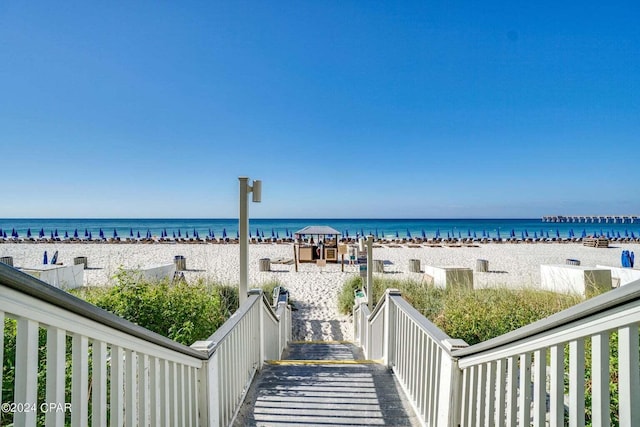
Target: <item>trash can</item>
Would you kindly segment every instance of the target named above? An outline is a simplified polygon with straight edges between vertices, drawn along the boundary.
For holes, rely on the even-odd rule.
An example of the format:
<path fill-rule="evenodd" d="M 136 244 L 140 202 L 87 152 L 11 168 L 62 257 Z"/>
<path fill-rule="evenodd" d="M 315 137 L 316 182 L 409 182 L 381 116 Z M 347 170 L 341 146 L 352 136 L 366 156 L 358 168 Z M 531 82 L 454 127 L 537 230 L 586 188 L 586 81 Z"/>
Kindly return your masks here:
<path fill-rule="evenodd" d="M 176 271 L 185 271 L 186 269 L 186 259 L 184 256 L 178 255 L 174 257 L 174 263 L 176 267 Z"/>
<path fill-rule="evenodd" d="M 263 258 L 259 260 L 259 271 L 270 271 L 270 259 L 268 258 Z"/>
<path fill-rule="evenodd" d="M 85 271 L 88 267 L 88 262 L 87 257 L 75 257 L 74 260 L 74 265 L 76 265 L 83 264 Z"/>
<path fill-rule="evenodd" d="M 489 269 L 488 264 L 488 260 L 481 259 L 477 259 L 476 264 L 476 271 L 479 272 L 488 272 Z"/>

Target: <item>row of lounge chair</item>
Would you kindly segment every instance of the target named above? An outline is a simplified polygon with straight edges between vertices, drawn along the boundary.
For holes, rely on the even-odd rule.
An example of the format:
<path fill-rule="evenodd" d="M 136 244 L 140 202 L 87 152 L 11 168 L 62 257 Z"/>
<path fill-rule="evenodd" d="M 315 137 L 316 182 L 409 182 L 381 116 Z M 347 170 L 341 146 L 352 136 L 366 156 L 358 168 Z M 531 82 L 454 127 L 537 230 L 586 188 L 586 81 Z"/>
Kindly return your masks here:
<path fill-rule="evenodd" d="M 6 238 L 0 237 L 0 243 L 130 243 L 200 243 L 223 244 L 236 244 L 240 241 L 236 238 L 214 238 L 208 236 L 204 238 L 184 237 L 173 238 L 169 237 L 133 238 L 95 238 L 91 239 L 85 238 Z M 580 237 L 566 238 L 487 238 L 482 238 L 431 238 L 427 239 L 411 238 L 374 239 L 374 243 L 381 245 L 449 245 L 455 244 L 466 245 L 497 243 L 519 244 L 524 243 L 582 243 L 584 239 Z M 252 237 L 249 243 L 258 244 L 280 244 L 293 243 L 294 239 L 290 237 L 280 238 L 264 238 Z M 611 237 L 607 239 L 611 242 L 630 243 L 640 243 L 640 236 L 635 238 L 629 237 Z M 358 244 L 357 238 L 342 238 L 339 242 L 349 244 Z"/>

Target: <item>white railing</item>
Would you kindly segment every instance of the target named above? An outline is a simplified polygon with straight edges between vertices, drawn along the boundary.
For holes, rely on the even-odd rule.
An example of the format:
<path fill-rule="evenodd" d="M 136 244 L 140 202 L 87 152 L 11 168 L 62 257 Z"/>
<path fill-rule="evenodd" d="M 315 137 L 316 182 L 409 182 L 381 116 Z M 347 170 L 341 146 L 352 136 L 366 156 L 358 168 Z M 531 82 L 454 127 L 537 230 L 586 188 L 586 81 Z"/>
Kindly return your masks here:
<path fill-rule="evenodd" d="M 584 414 L 588 414 L 593 426 L 608 426 L 613 418 L 618 418 L 621 426 L 640 426 L 640 353 L 638 327 L 640 320 L 640 280 L 586 301 L 576 306 L 510 333 L 453 353 L 463 374 L 462 426 L 487 425 L 503 426 L 508 425 L 563 425 L 567 419 L 570 426 L 583 426 L 587 420 Z M 617 384 L 610 389 L 610 362 L 617 353 Z M 613 412 L 612 402 L 617 400 L 619 406 L 618 413 Z M 591 376 L 584 376 L 590 366 Z"/>
<path fill-rule="evenodd" d="M 205 419 L 209 419 L 211 426 L 226 426 L 231 424 L 237 413 L 256 372 L 261 368 L 264 361 L 270 359 L 279 359 L 291 336 L 291 315 L 290 306 L 283 302 L 279 304 L 277 314 L 273 311 L 261 290 L 251 290 L 247 299 L 235 314 L 210 337 L 205 341 L 199 341 L 190 346 L 206 353 L 208 358 L 199 380 L 205 385 L 206 392 L 200 396 L 200 409 Z"/>
<path fill-rule="evenodd" d="M 287 303 L 280 303 L 276 315 L 260 291 L 254 291 L 236 313 L 206 341 L 199 341 L 188 347 L 133 324 L 8 266 L 0 263 L 0 324 L 5 332 L 5 318 L 15 322 L 15 356 L 5 352 L 5 333 L 0 334 L 0 362 L 7 367 L 15 366 L 13 373 L 13 394 L 2 403 L 2 422 L 22 426 L 34 426 L 43 422 L 52 426 L 72 425 L 113 426 L 225 426 L 230 424 L 251 379 L 266 358 L 278 358 L 291 336 L 291 311 Z M 70 399 L 65 388 L 69 373 L 71 378 Z"/>
<path fill-rule="evenodd" d="M 457 393 L 457 386 L 460 381 L 460 373 L 451 354 L 451 350 L 467 346 L 464 341 L 451 339 L 406 302 L 397 289 L 388 289 L 367 320 L 368 307 L 364 304 L 355 309 L 354 323 L 365 324 L 357 328 L 356 340 L 362 345 L 368 359 L 380 359 L 392 369 L 415 411 L 426 425 L 455 425 L 458 399 L 452 399 Z"/>
<path fill-rule="evenodd" d="M 640 426 L 640 354 L 638 325 L 640 321 L 640 280 L 594 298 L 548 318 L 483 343 L 468 347 L 464 341 L 451 339 L 404 301 L 397 290 L 389 290 L 370 315 L 365 304 L 354 308 L 354 324 L 355 338 L 363 347 L 368 358 L 380 357 L 393 371 L 422 422 L 431 426 L 526 426 L 561 425 L 580 426 L 586 424 L 586 412 L 594 426 L 608 426 L 611 418 L 618 418 L 621 426 Z M 613 354 L 617 354 L 617 385 L 610 390 L 610 361 Z M 590 358 L 591 377 L 585 380 L 585 372 Z M 619 413 L 611 413 L 612 403 L 618 401 Z M 585 396 L 585 390 L 590 390 L 590 396 Z M 565 365 L 565 353 L 569 361 Z M 565 391 L 565 379 L 569 385 Z"/>

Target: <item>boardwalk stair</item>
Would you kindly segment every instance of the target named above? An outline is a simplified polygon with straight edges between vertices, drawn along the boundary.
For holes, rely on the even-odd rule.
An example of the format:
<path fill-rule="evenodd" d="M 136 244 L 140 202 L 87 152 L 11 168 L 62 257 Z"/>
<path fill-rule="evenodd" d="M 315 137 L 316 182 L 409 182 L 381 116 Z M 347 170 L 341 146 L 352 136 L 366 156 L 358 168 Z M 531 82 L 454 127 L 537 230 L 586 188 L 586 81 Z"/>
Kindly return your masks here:
<path fill-rule="evenodd" d="M 377 361 L 365 360 L 361 348 L 349 342 L 294 342 L 289 345 L 281 360 L 268 362 L 253 382 L 233 426 L 321 426 L 325 427 L 340 426 L 368 426 L 372 425 L 391 426 L 419 426 L 420 423 L 391 371 Z"/>

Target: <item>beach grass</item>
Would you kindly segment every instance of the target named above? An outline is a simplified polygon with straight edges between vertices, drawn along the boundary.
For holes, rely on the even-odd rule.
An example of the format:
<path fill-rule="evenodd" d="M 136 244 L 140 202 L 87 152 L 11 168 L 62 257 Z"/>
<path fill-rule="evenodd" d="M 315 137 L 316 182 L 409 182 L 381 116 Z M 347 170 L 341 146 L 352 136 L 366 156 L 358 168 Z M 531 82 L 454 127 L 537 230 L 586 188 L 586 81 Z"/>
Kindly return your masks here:
<path fill-rule="evenodd" d="M 417 281 L 407 280 L 398 280 L 374 277 L 373 300 L 377 301 L 383 296 L 386 289 L 393 288 L 400 290 L 404 299 L 448 335 L 453 338 L 462 339 L 471 345 L 484 341 L 514 330 L 577 304 L 583 300 L 581 296 L 561 294 L 528 288 L 516 289 L 507 288 L 473 289 L 460 288 L 447 290 L 433 287 Z M 354 290 L 362 288 L 362 280 L 357 276 L 346 281 L 338 297 L 338 305 L 340 312 L 346 314 L 351 313 L 354 301 Z"/>
<path fill-rule="evenodd" d="M 183 281 L 172 283 L 168 280 L 153 282 L 140 280 L 122 270 L 116 276 L 116 282 L 113 286 L 80 288 L 72 291 L 76 296 L 141 326 L 186 345 L 191 345 L 194 341 L 206 339 L 225 322 L 238 307 L 238 288 L 201 280 L 188 284 Z"/>

